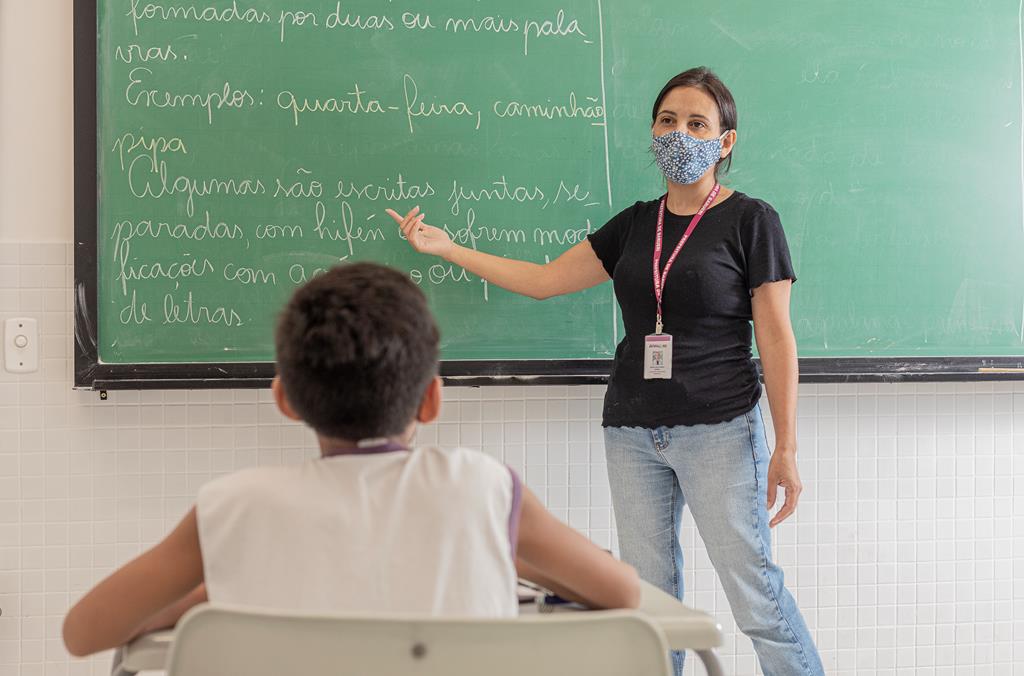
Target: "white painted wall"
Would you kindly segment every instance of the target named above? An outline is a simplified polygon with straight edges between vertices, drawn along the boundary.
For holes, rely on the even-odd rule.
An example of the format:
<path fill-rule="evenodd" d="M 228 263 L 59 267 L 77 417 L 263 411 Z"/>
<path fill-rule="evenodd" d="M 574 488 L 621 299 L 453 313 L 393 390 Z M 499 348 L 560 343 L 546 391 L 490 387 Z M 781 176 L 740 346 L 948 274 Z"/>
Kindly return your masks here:
<path fill-rule="evenodd" d="M 71 240 L 73 221 L 73 100 L 72 81 L 73 45 L 71 0 L 0 0 L 0 243 L 18 241 L 28 234 L 34 242 L 63 242 Z"/>

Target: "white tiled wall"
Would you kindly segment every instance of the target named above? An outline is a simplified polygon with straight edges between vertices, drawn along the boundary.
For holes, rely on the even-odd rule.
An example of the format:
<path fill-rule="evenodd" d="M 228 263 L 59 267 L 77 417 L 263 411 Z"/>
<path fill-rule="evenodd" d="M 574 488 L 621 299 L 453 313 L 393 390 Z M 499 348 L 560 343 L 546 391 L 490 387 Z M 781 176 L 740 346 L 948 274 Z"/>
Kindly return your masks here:
<path fill-rule="evenodd" d="M 1024 394 L 1024 383 L 802 386 L 799 412 L 800 466 L 806 489 L 796 517 L 776 530 L 775 553 L 821 647 L 829 674 L 1024 674 Z M 17 314 L 38 317 L 42 336 L 42 370 L 26 376 L 0 374 L 0 676 L 106 672 L 107 658 L 69 662 L 58 636 L 63 614 L 73 600 L 100 577 L 163 535 L 187 509 L 200 485 L 215 475 L 250 465 L 291 462 L 314 453 L 310 434 L 279 417 L 265 391 L 113 392 L 105 403 L 94 393 L 70 391 L 70 244 L 0 243 L 0 320 Z M 512 464 L 555 512 L 605 546 L 615 541 L 599 423 L 602 387 L 499 387 L 448 389 L 443 419 L 420 431 L 420 441 L 476 446 Z M 749 642 L 736 633 L 723 596 L 690 521 L 684 523 L 688 602 L 716 614 L 728 632 L 722 655 L 730 674 L 757 673 Z"/>

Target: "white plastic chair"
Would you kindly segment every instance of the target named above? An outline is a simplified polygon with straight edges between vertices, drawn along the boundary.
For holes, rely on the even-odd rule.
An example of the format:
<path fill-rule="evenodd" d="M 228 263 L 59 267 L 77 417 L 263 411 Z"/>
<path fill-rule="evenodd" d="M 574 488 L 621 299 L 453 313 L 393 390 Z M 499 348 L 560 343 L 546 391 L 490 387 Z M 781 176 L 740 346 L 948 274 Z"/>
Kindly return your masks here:
<path fill-rule="evenodd" d="M 167 676 L 562 676 L 573 674 L 592 676 L 671 676 L 669 649 L 661 630 L 641 615 L 625 611 L 552 615 L 500 620 L 292 615 L 204 605 L 192 609 L 179 624 L 167 666 Z"/>

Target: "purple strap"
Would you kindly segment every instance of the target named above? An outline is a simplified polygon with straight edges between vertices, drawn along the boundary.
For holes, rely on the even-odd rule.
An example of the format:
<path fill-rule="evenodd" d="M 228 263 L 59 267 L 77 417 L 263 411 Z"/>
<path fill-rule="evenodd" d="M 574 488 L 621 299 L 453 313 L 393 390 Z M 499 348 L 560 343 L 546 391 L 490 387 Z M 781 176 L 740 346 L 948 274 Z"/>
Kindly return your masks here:
<path fill-rule="evenodd" d="M 515 561 L 517 549 L 518 533 L 522 507 L 522 486 L 520 478 L 512 468 L 508 467 L 509 472 L 512 480 L 512 501 L 510 511 L 508 526 L 510 545 L 513 561 Z"/>

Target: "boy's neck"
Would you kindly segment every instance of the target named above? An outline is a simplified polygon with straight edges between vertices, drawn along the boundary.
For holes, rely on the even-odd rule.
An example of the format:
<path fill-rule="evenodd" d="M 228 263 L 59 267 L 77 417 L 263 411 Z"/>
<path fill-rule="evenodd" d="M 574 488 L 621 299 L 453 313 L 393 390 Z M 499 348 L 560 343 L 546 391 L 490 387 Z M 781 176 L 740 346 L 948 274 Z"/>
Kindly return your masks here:
<path fill-rule="evenodd" d="M 412 423 L 403 433 L 387 437 L 380 437 L 355 440 L 317 435 L 321 451 L 321 457 L 344 455 L 355 455 L 387 452 L 408 449 L 416 426 Z"/>

